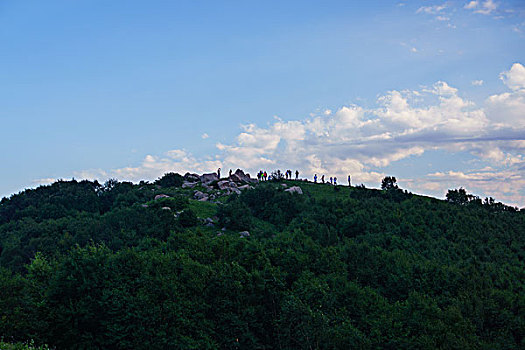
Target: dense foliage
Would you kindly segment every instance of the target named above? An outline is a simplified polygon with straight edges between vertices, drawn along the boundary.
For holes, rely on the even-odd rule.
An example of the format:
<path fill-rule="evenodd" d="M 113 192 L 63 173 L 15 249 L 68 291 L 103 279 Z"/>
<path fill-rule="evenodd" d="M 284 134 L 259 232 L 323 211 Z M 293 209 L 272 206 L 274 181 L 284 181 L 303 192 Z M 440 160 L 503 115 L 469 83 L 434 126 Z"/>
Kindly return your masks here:
<path fill-rule="evenodd" d="M 169 174 L 153 183 L 133 184 L 111 180 L 102 185 L 96 182 L 61 181 L 3 199 L 0 205 L 0 337 L 13 343 L 30 340 L 59 349 L 228 349 L 232 348 L 253 349 L 516 349 L 525 347 L 525 213 L 490 201 L 473 201 L 459 189 L 446 201 L 413 195 L 397 188 L 393 177 L 383 191 L 290 181 L 261 183 L 239 195 L 219 196 L 216 204 L 192 200 L 193 189 L 183 189 L 179 174 Z M 283 184 L 300 186 L 305 194 L 285 193 Z M 214 225 L 202 219 L 215 216 Z M 238 235 L 246 229 L 251 235 Z"/>

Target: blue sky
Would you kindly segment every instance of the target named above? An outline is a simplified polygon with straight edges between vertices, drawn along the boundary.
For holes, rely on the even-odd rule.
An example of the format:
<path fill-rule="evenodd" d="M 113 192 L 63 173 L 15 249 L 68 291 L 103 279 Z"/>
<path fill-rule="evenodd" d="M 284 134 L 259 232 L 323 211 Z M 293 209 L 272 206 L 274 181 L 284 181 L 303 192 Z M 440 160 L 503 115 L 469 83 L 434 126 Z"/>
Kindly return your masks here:
<path fill-rule="evenodd" d="M 306 178 L 316 173 L 344 177 L 350 173 L 355 182 L 377 187 L 383 175 L 396 175 L 401 186 L 414 192 L 443 197 L 447 189 L 463 186 L 470 192 L 522 207 L 525 203 L 525 6 L 522 1 L 323 1 L 175 1 L 0 1 L 0 119 L 2 127 L 0 197 L 61 178 L 153 180 L 168 171 L 201 172 L 240 167 L 254 173 L 260 169 L 299 169 Z"/>

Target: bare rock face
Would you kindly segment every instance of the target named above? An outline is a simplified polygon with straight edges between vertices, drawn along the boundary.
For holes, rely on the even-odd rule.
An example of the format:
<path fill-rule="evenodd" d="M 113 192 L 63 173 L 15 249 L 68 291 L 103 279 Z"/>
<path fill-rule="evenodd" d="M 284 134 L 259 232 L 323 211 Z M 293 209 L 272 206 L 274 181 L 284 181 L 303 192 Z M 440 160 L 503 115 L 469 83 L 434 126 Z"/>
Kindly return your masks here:
<path fill-rule="evenodd" d="M 200 176 L 200 181 L 205 184 L 215 181 L 219 180 L 219 179 L 216 173 L 208 173 Z"/>
<path fill-rule="evenodd" d="M 160 195 L 156 195 L 154 198 L 154 200 L 157 200 L 163 198 L 167 198 L 171 197 L 165 194 L 158 194 Z"/>
<path fill-rule="evenodd" d="M 246 185 L 239 186 L 238 189 L 241 190 L 252 189 L 254 188 L 250 185 L 246 184 Z"/>
<path fill-rule="evenodd" d="M 303 193 L 302 189 L 299 187 L 297 186 L 293 186 L 285 190 L 285 192 L 294 193 L 298 193 L 296 194 L 302 195 Z"/>

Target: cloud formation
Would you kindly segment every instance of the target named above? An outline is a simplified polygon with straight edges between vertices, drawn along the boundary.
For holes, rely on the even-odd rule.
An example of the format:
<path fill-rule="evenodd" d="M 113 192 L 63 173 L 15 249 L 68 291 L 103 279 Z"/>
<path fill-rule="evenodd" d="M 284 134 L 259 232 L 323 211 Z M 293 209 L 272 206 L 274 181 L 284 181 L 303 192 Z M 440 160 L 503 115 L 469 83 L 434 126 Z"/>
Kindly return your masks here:
<path fill-rule="evenodd" d="M 488 15 L 492 13 L 497 9 L 498 5 L 498 4 L 491 0 L 486 0 L 484 1 L 471 1 L 467 3 L 464 7 L 465 9 L 472 10 L 476 13 L 482 14 L 484 15 Z"/>
<path fill-rule="evenodd" d="M 354 182 L 377 186 L 384 175 L 384 168 L 406 158 L 419 157 L 436 150 L 469 154 L 475 161 L 468 171 L 458 169 L 458 164 L 450 164 L 449 168 L 417 178 L 400 178 L 399 181 L 413 191 L 442 196 L 448 188 L 463 186 L 475 193 L 494 197 L 511 204 L 525 206 L 525 77 L 525 67 L 516 62 L 509 70 L 502 73 L 501 78 L 508 91 L 488 97 L 482 107 L 462 96 L 458 89 L 442 81 L 418 90 L 390 91 L 378 98 L 375 108 L 367 108 L 357 105 L 344 106 L 335 111 L 325 110 L 302 119 L 287 121 L 277 118 L 266 126 L 244 125 L 233 143 L 227 144 L 217 143 L 217 154 L 205 159 L 196 157 L 184 150 L 172 150 L 161 156 L 147 155 L 141 165 L 108 171 L 94 170 L 76 173 L 75 177 L 104 179 L 110 177 L 126 180 L 154 179 L 169 171 L 184 172 L 210 172 L 219 168 L 242 168 L 254 174 L 261 169 L 300 169 L 301 176 L 311 178 L 315 173 L 344 178 L 351 173 Z M 476 170 L 476 163 L 482 167 Z"/>

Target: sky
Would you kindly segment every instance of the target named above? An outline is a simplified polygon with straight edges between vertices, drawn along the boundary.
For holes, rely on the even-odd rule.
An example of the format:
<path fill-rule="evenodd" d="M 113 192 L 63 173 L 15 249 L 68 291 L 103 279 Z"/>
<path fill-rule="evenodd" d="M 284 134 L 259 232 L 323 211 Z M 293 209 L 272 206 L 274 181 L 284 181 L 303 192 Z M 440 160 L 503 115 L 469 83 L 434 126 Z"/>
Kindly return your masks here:
<path fill-rule="evenodd" d="M 510 205 L 525 207 L 525 2 L 505 0 L 452 1 L 195 1 L 0 0 L 0 197 L 61 179 L 97 179 L 102 182 L 110 178 L 126 181 L 154 180 L 168 172 L 208 172 L 240 168 L 254 175 L 260 170 L 299 170 L 301 177 L 312 179 L 314 174 L 337 177 L 342 184 L 350 173 L 353 183 L 378 188 L 384 176 L 396 176 L 399 186 L 414 193 L 443 198 L 449 189 L 462 187 L 479 197 L 491 197 Z"/>

